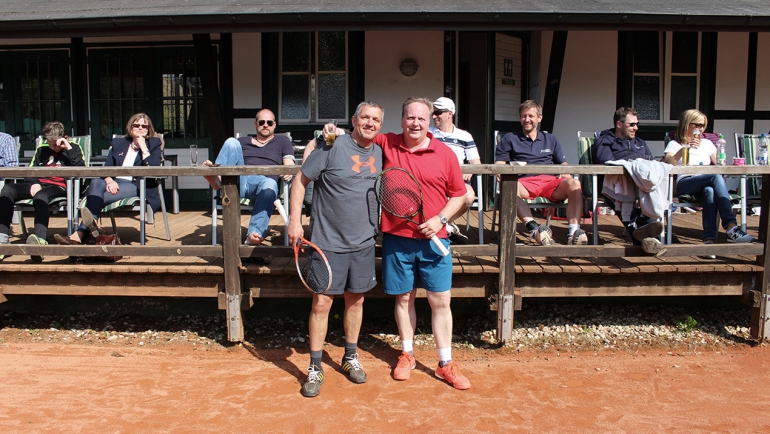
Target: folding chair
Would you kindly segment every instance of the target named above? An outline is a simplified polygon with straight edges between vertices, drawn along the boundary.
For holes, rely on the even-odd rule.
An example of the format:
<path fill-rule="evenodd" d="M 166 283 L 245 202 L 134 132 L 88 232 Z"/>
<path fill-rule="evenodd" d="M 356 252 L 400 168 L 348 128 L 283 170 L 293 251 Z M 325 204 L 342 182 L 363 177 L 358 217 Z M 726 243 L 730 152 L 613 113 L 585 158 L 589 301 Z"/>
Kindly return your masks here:
<path fill-rule="evenodd" d="M 745 233 L 747 223 L 745 218 L 748 204 L 759 204 L 761 199 L 761 190 L 762 186 L 761 177 L 755 176 L 740 175 L 740 191 L 739 189 L 740 199 L 741 228 Z M 756 165 L 757 149 L 761 135 L 743 134 L 735 133 L 736 157 L 745 158 L 745 165 Z"/>
<path fill-rule="evenodd" d="M 703 206 L 700 196 L 696 195 L 684 195 L 674 194 L 676 184 L 674 175 L 669 175 L 669 199 L 670 206 L 666 216 L 666 244 L 672 244 L 672 236 L 673 216 L 678 208 L 699 208 Z M 702 137 L 714 142 L 718 139 L 718 135 L 711 133 L 704 133 Z M 665 133 L 664 140 L 665 146 L 672 139 L 673 133 Z M 736 202 L 741 198 L 737 195 L 731 195 L 731 201 Z M 717 227 L 718 229 L 720 217 L 718 212 L 716 218 Z M 673 201 L 674 197 L 676 197 L 676 201 Z"/>
<path fill-rule="evenodd" d="M 470 222 L 471 212 L 474 207 L 477 211 L 478 217 L 478 234 L 479 244 L 484 244 L 484 212 L 483 179 L 483 174 L 478 174 L 473 176 L 476 184 L 476 198 L 467 211 L 466 220 L 466 234 L 470 228 Z"/>
<path fill-rule="evenodd" d="M 211 222 L 212 230 L 212 245 L 217 245 L 217 221 L 218 211 L 222 209 L 220 195 L 218 194 L 212 194 L 212 218 Z M 278 200 L 281 201 L 285 214 L 283 214 L 289 216 L 289 205 L 290 185 L 282 180 L 279 181 L 279 191 Z M 240 198 L 240 210 L 252 212 L 253 206 L 251 199 L 246 198 Z M 284 244 L 288 246 L 288 220 L 284 224 Z M 284 133 L 276 133 L 276 135 L 286 135 L 291 141 L 291 135 L 289 131 Z M 240 138 L 241 134 L 236 132 L 235 139 Z"/>
<path fill-rule="evenodd" d="M 109 213 L 113 231 L 113 233 L 117 233 L 117 226 L 114 211 L 138 211 L 140 214 L 140 244 L 145 246 L 146 230 L 146 223 L 154 224 L 155 222 L 153 209 L 147 204 L 146 197 L 146 178 L 141 178 L 139 196 L 132 196 L 106 205 L 101 209 L 101 214 Z M 164 178 L 150 178 L 156 180 L 166 232 L 167 241 L 171 241 L 170 229 L 166 210 L 163 184 L 159 181 Z M 113 134 L 112 138 L 114 139 L 122 135 Z M 81 202 L 81 207 L 85 205 L 85 197 Z"/>
<path fill-rule="evenodd" d="M 49 207 L 51 213 L 55 215 L 65 211 L 67 218 L 67 230 L 70 235 L 74 232 L 75 228 L 76 215 L 75 198 L 79 196 L 80 187 L 79 182 L 75 182 L 75 178 L 66 178 L 66 193 L 64 197 L 56 198 L 50 202 Z M 22 233 L 24 237 L 29 236 L 23 216 L 23 212 L 34 211 L 33 204 L 33 199 L 24 199 L 16 202 L 14 207 L 15 215 L 14 219 L 18 221 L 21 227 Z M 68 138 L 69 142 L 74 144 L 80 147 L 86 167 L 90 161 L 90 135 L 88 136 L 74 136 Z M 30 162 L 29 166 L 33 167 L 38 150 L 42 147 L 47 147 L 48 143 L 44 141 L 42 137 L 37 137 L 35 143 L 35 154 Z"/>
<path fill-rule="evenodd" d="M 592 174 L 590 175 L 581 175 L 580 178 L 584 198 L 591 198 L 591 206 L 593 231 L 592 236 L 594 245 L 598 245 L 598 224 L 599 206 L 605 201 L 599 197 L 599 188 L 597 185 L 598 175 Z M 588 165 L 595 164 L 594 160 L 593 147 L 598 136 L 598 132 L 587 132 L 577 131 L 577 141 L 579 161 L 579 165 Z"/>

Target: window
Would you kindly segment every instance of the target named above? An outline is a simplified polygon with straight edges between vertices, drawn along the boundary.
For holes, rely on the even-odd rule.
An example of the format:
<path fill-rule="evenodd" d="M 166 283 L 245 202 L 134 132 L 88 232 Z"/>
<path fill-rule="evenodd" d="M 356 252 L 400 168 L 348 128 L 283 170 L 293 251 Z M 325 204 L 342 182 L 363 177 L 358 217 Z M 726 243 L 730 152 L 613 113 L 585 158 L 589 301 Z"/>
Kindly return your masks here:
<path fill-rule="evenodd" d="M 201 137 L 208 137 L 208 132 L 202 110 L 203 95 L 201 82 L 197 72 L 195 57 L 189 57 L 183 55 L 163 58 L 162 71 L 163 130 L 166 137 L 173 140 L 178 138 L 189 139 L 197 139 Z"/>
<path fill-rule="evenodd" d="M 340 31 L 332 32 L 287 32 L 281 34 L 280 47 L 279 122 L 288 123 L 297 123 L 304 122 L 321 123 L 331 119 L 347 119 L 348 93 L 347 32 Z"/>
<path fill-rule="evenodd" d="M 701 38 L 698 32 L 650 32 L 636 32 L 632 33 L 633 61 L 633 105 L 639 113 L 640 120 L 664 123 L 670 123 L 677 120 L 680 113 L 686 109 L 698 108 L 699 99 Z"/>
<path fill-rule="evenodd" d="M 166 147 L 186 146 L 186 142 L 191 140 L 203 147 L 211 137 L 203 113 L 203 94 L 194 51 L 191 47 L 161 48 L 126 49 L 125 50 L 91 49 L 89 56 L 91 83 L 91 94 L 95 96 L 91 109 L 93 149 L 107 148 L 114 134 L 122 135 L 126 133 L 125 124 L 133 113 L 143 112 L 149 116 L 157 132 L 163 133 Z"/>
<path fill-rule="evenodd" d="M 51 50 L 53 51 L 17 52 L 7 52 L 0 54 L 0 131 L 6 132 L 14 136 L 19 136 L 23 144 L 31 143 L 39 135 L 43 125 L 52 121 L 60 121 L 69 129 L 72 120 L 69 96 L 69 71 L 68 52 L 64 50 Z"/>

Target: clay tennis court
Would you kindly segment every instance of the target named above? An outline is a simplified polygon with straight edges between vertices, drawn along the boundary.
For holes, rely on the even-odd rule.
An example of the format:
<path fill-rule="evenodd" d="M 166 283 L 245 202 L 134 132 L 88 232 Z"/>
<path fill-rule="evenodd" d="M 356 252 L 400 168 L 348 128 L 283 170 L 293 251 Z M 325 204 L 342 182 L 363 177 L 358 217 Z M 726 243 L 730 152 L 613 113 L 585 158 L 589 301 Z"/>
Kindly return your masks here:
<path fill-rule="evenodd" d="M 473 384 L 469 391 L 457 391 L 433 376 L 435 351 L 417 350 L 418 365 L 408 382 L 395 382 L 389 375 L 397 350 L 381 349 L 360 353 L 370 381 L 360 386 L 350 382 L 338 371 L 342 348 L 327 345 L 324 361 L 327 378 L 319 398 L 305 399 L 298 393 L 308 358 L 304 351 L 255 349 L 244 346 L 206 350 L 184 345 L 150 348 L 67 345 L 42 343 L 0 343 L 0 362 L 2 366 L 0 428 L 3 432 L 380 432 L 397 433 L 554 432 L 770 432 L 767 396 L 770 350 L 766 347 L 710 350 L 701 352 L 654 350 L 639 352 L 582 351 L 571 353 L 495 350 L 455 350 L 454 355 Z"/>

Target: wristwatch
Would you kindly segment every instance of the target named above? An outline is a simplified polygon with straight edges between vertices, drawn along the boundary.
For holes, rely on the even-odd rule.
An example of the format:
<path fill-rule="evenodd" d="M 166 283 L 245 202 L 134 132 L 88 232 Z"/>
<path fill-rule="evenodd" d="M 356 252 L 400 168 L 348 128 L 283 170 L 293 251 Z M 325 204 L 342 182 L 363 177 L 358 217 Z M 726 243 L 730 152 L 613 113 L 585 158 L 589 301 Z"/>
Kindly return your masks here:
<path fill-rule="evenodd" d="M 438 218 L 439 218 L 442 225 L 446 225 L 448 223 L 448 219 L 444 216 L 442 214 L 438 214 Z"/>

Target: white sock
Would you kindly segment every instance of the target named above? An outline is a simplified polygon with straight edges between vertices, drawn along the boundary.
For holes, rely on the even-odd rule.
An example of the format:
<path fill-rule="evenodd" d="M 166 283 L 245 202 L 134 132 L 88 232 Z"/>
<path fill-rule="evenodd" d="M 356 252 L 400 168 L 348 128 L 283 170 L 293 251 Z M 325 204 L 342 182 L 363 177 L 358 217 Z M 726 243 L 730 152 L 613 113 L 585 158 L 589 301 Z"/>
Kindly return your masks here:
<path fill-rule="evenodd" d="M 445 225 L 445 229 L 447 233 L 448 234 L 449 234 L 453 233 L 453 229 L 454 229 L 452 225 L 448 223 Z"/>
<path fill-rule="evenodd" d="M 451 347 L 446 347 L 448 348 L 440 348 L 438 349 L 439 357 L 440 362 L 447 362 L 451 360 L 452 358 L 451 351 Z"/>
<path fill-rule="evenodd" d="M 579 224 L 570 224 L 568 225 L 569 229 L 569 236 L 572 236 L 577 229 L 579 229 Z"/>
<path fill-rule="evenodd" d="M 402 351 L 404 352 L 413 353 L 413 340 L 403 340 L 401 341 L 402 345 Z"/>

